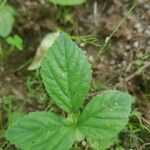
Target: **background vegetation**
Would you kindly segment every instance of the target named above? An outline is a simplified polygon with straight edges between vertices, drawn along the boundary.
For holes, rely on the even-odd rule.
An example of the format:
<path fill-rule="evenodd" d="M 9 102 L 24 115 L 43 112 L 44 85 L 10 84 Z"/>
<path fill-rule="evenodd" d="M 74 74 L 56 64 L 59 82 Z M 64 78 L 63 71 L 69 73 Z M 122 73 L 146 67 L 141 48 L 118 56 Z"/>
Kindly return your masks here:
<path fill-rule="evenodd" d="M 114 146 L 109 149 L 125 149 L 150 150 L 150 102 L 150 26 L 149 22 L 150 16 L 150 2 L 147 0 L 132 1 L 128 0 L 87 0 L 84 4 L 73 6 L 65 6 L 57 5 L 46 0 L 0 0 L 0 150 L 15 150 L 14 146 L 9 144 L 3 137 L 5 130 L 10 123 L 26 113 L 39 110 L 50 110 L 58 113 L 64 115 L 62 111 L 53 103 L 43 90 L 43 87 L 39 73 L 39 69 L 29 71 L 28 68 L 32 61 L 37 49 L 43 52 L 43 47 L 39 47 L 40 43 L 47 34 L 61 30 L 71 35 L 73 40 L 82 48 L 92 64 L 93 78 L 91 89 L 91 93 L 88 97 L 88 100 L 105 89 L 110 89 L 115 88 L 123 91 L 127 91 L 135 97 L 135 101 L 132 114 L 129 124 L 119 136 Z M 87 150 L 91 149 L 91 145 L 87 144 L 87 140 L 80 143 L 76 143 L 74 146 L 74 150 L 86 149 Z"/>

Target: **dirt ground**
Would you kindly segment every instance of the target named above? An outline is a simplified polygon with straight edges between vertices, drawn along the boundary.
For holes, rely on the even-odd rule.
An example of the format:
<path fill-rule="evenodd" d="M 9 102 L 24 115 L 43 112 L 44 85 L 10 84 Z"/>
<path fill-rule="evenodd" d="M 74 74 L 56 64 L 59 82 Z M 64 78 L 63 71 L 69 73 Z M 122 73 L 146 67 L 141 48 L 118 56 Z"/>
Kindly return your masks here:
<path fill-rule="evenodd" d="M 125 149 L 150 150 L 150 133 L 145 129 L 150 127 L 150 2 L 144 0 L 139 3 L 130 14 L 121 28 L 119 28 L 112 38 L 110 43 L 103 54 L 99 55 L 102 47 L 105 40 L 113 31 L 118 22 L 122 19 L 125 14 L 134 3 L 129 0 L 88 0 L 84 5 L 73 7 L 67 7 L 55 6 L 43 0 L 10 0 L 9 2 L 18 12 L 18 14 L 15 25 L 12 32 L 19 35 L 23 38 L 24 44 L 24 48 L 23 52 L 13 52 L 0 64 L 0 98 L 10 95 L 12 96 L 12 100 L 13 106 L 18 106 L 22 105 L 23 112 L 28 112 L 45 109 L 49 102 L 49 97 L 44 92 L 40 79 L 38 71 L 28 71 L 27 69 L 36 52 L 38 46 L 43 38 L 46 34 L 54 31 L 58 28 L 72 35 L 76 35 L 80 36 L 87 35 L 92 35 L 95 39 L 94 44 L 86 41 L 77 41 L 77 44 L 84 50 L 92 65 L 93 75 L 92 90 L 88 97 L 92 97 L 96 94 L 99 93 L 105 89 L 110 89 L 115 88 L 127 91 L 136 98 L 133 108 L 133 110 L 139 111 L 141 114 L 140 118 L 143 126 L 142 127 L 139 120 L 136 116 L 131 117 L 129 125 L 120 135 L 119 145 Z M 54 111 L 62 113 L 52 102 L 50 108 Z M 5 115 L 5 111 L 2 110 L 4 120 L 7 120 L 7 115 Z M 4 138 L 0 143 L 0 145 L 5 144 Z M 14 148 L 10 146 L 9 149 L 11 150 Z M 115 149 L 115 146 L 110 149 Z M 2 123 L 6 126 L 5 122 Z M 79 145 L 83 145 L 80 142 Z"/>

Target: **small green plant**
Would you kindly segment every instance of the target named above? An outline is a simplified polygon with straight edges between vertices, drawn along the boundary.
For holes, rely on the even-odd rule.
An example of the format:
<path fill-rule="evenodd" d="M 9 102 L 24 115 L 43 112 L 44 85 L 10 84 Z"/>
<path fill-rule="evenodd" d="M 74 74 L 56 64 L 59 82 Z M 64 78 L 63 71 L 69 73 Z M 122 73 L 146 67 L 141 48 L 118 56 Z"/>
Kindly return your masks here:
<path fill-rule="evenodd" d="M 8 44 L 20 51 L 24 50 L 23 49 L 23 42 L 22 38 L 18 35 L 13 35 L 15 36 L 10 36 L 6 39 Z"/>
<path fill-rule="evenodd" d="M 81 49 L 77 47 L 75 43 L 73 43 L 69 36 L 61 32 L 43 59 L 41 67 L 41 75 L 45 88 L 49 95 L 57 105 L 65 111 L 67 115 L 62 117 L 52 112 L 47 111 L 39 112 L 33 112 L 28 114 L 14 122 L 9 126 L 5 134 L 6 139 L 19 148 L 25 150 L 69 150 L 72 146 L 75 141 L 82 141 L 85 137 L 88 141 L 95 140 L 99 143 L 97 149 L 103 149 L 109 147 L 112 142 L 110 142 L 110 139 L 116 139 L 118 134 L 124 127 L 128 122 L 128 118 L 130 114 L 131 108 L 130 109 L 133 99 L 129 94 L 120 91 L 114 90 L 107 90 L 96 96 L 84 107 L 82 112 L 79 111 L 88 93 L 90 87 L 91 77 L 91 68 L 89 63 Z"/>
<path fill-rule="evenodd" d="M 62 5 L 77 5 L 81 4 L 85 2 L 85 0 L 48 0 L 51 2 L 55 4 Z"/>
<path fill-rule="evenodd" d="M 15 21 L 15 17 L 17 14 L 17 12 L 10 6 L 5 4 L 1 4 L 3 5 L 0 5 L 0 36 L 4 38 L 8 36 L 12 29 L 13 25 Z"/>

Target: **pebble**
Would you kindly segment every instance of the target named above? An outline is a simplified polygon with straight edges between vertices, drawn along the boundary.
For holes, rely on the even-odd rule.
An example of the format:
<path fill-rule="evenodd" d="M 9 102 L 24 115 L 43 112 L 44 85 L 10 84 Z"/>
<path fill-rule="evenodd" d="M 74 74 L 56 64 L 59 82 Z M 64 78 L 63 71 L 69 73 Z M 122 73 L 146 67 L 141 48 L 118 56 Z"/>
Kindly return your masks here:
<path fill-rule="evenodd" d="M 143 8 L 149 10 L 150 8 L 150 3 L 145 3 L 144 5 L 143 3 Z"/>
<path fill-rule="evenodd" d="M 133 47 L 138 48 L 139 44 L 139 41 L 135 41 L 133 44 Z"/>
<path fill-rule="evenodd" d="M 115 60 L 111 60 L 110 63 L 110 65 L 114 65 L 115 64 Z"/>
<path fill-rule="evenodd" d="M 10 82 L 11 80 L 11 78 L 9 77 L 5 77 L 5 81 Z"/>
<path fill-rule="evenodd" d="M 128 50 L 129 50 L 133 47 L 131 45 L 127 44 L 126 46 L 125 44 L 125 49 Z"/>
<path fill-rule="evenodd" d="M 80 47 L 85 47 L 85 43 L 81 42 L 83 43 L 80 43 Z"/>
<path fill-rule="evenodd" d="M 118 67 L 121 68 L 123 66 L 120 64 L 118 64 Z"/>
<path fill-rule="evenodd" d="M 125 66 L 127 65 L 127 61 L 122 61 L 122 65 Z"/>
<path fill-rule="evenodd" d="M 94 60 L 93 56 L 91 54 L 89 58 L 90 62 L 93 62 Z"/>
<path fill-rule="evenodd" d="M 0 72 L 4 72 L 5 71 L 3 66 L 0 66 Z"/>
<path fill-rule="evenodd" d="M 126 53 L 125 51 L 124 56 L 127 57 L 128 55 L 127 51 Z"/>
<path fill-rule="evenodd" d="M 131 40 L 132 38 L 132 34 L 128 34 L 130 35 L 127 35 L 127 40 Z"/>
<path fill-rule="evenodd" d="M 144 32 L 144 34 L 150 38 L 150 24 Z"/>
<path fill-rule="evenodd" d="M 88 144 L 84 141 L 82 141 L 82 146 L 86 146 Z"/>
<path fill-rule="evenodd" d="M 144 25 L 143 27 L 142 23 L 136 23 L 135 25 L 135 29 L 140 33 L 142 33 L 144 30 Z"/>

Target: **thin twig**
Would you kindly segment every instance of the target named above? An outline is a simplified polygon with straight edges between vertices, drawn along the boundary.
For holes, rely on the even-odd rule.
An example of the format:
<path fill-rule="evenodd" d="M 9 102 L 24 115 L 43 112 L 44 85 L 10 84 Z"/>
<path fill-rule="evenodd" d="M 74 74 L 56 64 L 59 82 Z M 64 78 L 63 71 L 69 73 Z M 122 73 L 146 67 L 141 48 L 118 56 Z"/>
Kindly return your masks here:
<path fill-rule="evenodd" d="M 112 30 L 114 31 L 110 34 L 111 35 L 107 37 L 104 44 L 100 50 L 98 54 L 98 56 L 102 54 L 106 51 L 106 48 L 110 42 L 111 39 L 118 30 L 124 23 L 130 14 L 136 6 L 138 4 L 138 0 L 136 0 L 132 6 L 127 12 L 122 19 L 118 22 L 117 26 Z"/>
<path fill-rule="evenodd" d="M 94 20 L 95 26 L 98 26 L 98 20 L 97 22 L 98 14 L 97 6 L 98 8 L 97 3 L 95 0 L 94 5 Z"/>
<path fill-rule="evenodd" d="M 146 123 L 146 124 L 150 126 L 150 122 L 144 118 L 142 117 L 141 116 L 141 120 Z"/>
<path fill-rule="evenodd" d="M 128 82 L 137 76 L 141 74 L 142 71 L 150 66 L 150 62 L 146 62 L 144 65 L 132 74 L 130 75 L 126 78 L 115 84 L 115 87 L 119 87 L 121 85 L 125 82 Z"/>
<path fill-rule="evenodd" d="M 150 66 L 150 62 L 146 62 L 144 65 L 135 72 L 127 77 L 125 80 L 127 82 L 139 75 L 140 75 L 142 71 Z"/>
<path fill-rule="evenodd" d="M 8 0 L 4 0 L 2 3 L 1 1 L 0 8 L 4 6 L 7 1 Z"/>

